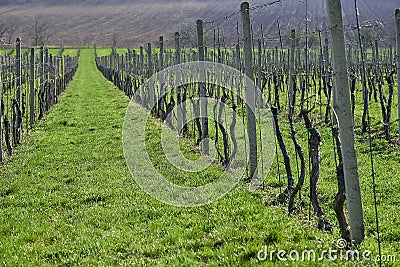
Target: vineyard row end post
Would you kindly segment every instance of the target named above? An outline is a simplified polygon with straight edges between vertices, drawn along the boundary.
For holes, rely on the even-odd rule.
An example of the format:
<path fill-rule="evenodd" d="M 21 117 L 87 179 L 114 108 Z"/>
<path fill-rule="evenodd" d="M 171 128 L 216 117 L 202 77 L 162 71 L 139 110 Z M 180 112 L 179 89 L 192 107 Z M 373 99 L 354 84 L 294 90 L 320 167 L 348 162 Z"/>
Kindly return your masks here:
<path fill-rule="evenodd" d="M 30 127 L 32 127 L 35 122 L 35 49 L 33 48 L 31 48 L 30 59 Z"/>
<path fill-rule="evenodd" d="M 16 83 L 16 100 L 19 106 L 21 106 L 21 94 L 22 76 L 21 78 L 22 73 L 21 54 L 21 39 L 18 37 L 16 40 Z"/>
<path fill-rule="evenodd" d="M 248 178 L 256 180 L 258 179 L 257 166 L 258 165 L 257 158 L 257 149 L 256 126 L 256 120 L 254 112 L 255 110 L 255 92 L 248 88 L 254 88 L 254 85 L 249 85 L 245 83 L 245 88 L 246 118 L 249 148 L 249 169 L 250 173 Z M 244 47 L 244 63 L 245 75 L 247 76 L 245 80 L 249 82 L 249 79 L 254 82 L 253 67 L 252 41 L 251 28 L 249 9 L 249 3 L 244 1 L 241 5 L 241 14 L 243 31 Z"/>
<path fill-rule="evenodd" d="M 327 0 L 327 10 L 329 27 L 332 40 L 332 45 L 333 65 L 335 73 L 334 77 L 335 81 L 334 97 L 337 102 L 337 107 L 336 111 L 338 116 L 340 136 L 342 144 L 342 152 L 348 212 L 349 217 L 351 238 L 356 244 L 360 244 L 364 239 L 364 223 L 361 196 L 358 169 L 357 157 L 354 142 L 354 124 L 353 120 L 350 96 L 350 90 L 348 80 L 343 25 L 341 0 Z"/>
<path fill-rule="evenodd" d="M 202 136 L 201 138 L 203 146 L 203 152 L 207 155 L 209 154 L 208 125 L 208 102 L 206 98 L 207 94 L 206 85 L 203 81 L 199 83 L 200 89 L 199 87 L 200 97 L 201 108 L 202 128 Z M 204 49 L 204 40 L 203 21 L 199 19 L 197 22 L 198 56 L 198 62 L 204 62 L 205 58 Z M 205 81 L 205 76 L 206 74 L 204 69 L 200 69 L 200 78 Z"/>

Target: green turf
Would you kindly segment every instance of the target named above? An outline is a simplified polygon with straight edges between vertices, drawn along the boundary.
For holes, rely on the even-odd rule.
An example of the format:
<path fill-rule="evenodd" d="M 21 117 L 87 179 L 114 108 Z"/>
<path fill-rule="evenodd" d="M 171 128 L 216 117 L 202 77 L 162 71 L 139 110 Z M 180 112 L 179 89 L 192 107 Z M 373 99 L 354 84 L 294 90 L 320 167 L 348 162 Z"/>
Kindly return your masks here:
<path fill-rule="evenodd" d="M 321 199 L 328 218 L 336 225 L 334 234 L 323 234 L 315 228 L 316 220 L 309 222 L 305 212 L 289 218 L 286 214 L 286 207 L 275 205 L 273 200 L 278 192 L 276 169 L 266 179 L 267 191 L 251 193 L 242 184 L 218 202 L 201 207 L 189 208 L 169 206 L 151 198 L 136 185 L 125 163 L 122 147 L 122 125 L 129 100 L 110 83 L 106 81 L 96 69 L 93 49 L 83 49 L 77 74 L 58 104 L 46 115 L 44 120 L 36 125 L 34 134 L 0 170 L 0 266 L 85 265 L 93 266 L 128 265 L 168 266 L 225 265 L 255 266 L 260 264 L 281 266 L 282 262 L 257 261 L 257 253 L 266 245 L 271 249 L 293 250 L 314 249 L 319 253 L 330 247 L 334 248 L 339 235 L 333 213 L 332 206 L 336 185 L 331 145 L 328 141 L 323 144 L 323 171 L 321 178 Z M 395 254 L 399 260 L 400 238 L 398 208 L 399 153 L 382 142 L 377 142 L 376 162 L 378 178 L 379 205 L 384 253 L 388 255 Z M 360 167 L 367 227 L 367 238 L 359 250 L 369 249 L 377 256 L 377 248 L 374 232 L 374 222 L 367 146 L 361 143 L 357 147 L 360 154 Z M 157 121 L 148 124 L 148 145 L 154 163 L 167 176 L 172 179 L 176 173 L 158 153 L 160 144 L 156 134 L 161 130 Z M 288 262 L 288 266 L 343 266 L 346 262 Z M 219 170 L 215 165 L 205 176 L 218 174 Z M 329 128 L 321 130 L 325 140 L 329 140 Z M 190 143 L 183 147 L 186 154 L 190 154 Z M 306 137 L 305 131 L 299 131 L 300 136 Z M 187 176 L 192 180 L 200 177 Z M 354 262 L 346 265 L 354 266 Z"/>

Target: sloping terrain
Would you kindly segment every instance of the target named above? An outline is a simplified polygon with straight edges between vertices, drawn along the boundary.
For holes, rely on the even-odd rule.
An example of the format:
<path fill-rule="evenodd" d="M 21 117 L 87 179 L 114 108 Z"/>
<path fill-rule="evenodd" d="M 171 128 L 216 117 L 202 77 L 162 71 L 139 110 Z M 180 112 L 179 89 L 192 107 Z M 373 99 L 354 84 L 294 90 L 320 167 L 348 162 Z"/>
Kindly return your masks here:
<path fill-rule="evenodd" d="M 20 35 L 26 44 L 33 43 L 34 25 L 36 20 L 49 29 L 48 36 L 48 45 L 90 45 L 94 44 L 108 46 L 112 44 L 113 39 L 121 46 L 136 46 L 156 41 L 161 34 L 167 38 L 167 45 L 172 45 L 173 35 L 175 31 L 194 33 L 194 23 L 197 18 L 201 18 L 208 22 L 216 20 L 214 24 L 206 24 L 205 28 L 209 36 L 213 36 L 213 28 L 219 27 L 224 31 L 226 44 L 232 44 L 237 40 L 236 31 L 236 23 L 240 21 L 240 14 L 233 15 L 228 21 L 223 18 L 239 10 L 241 1 L 235 0 L 207 0 L 203 1 L 183 0 L 155 0 L 149 1 L 139 0 L 135 1 L 117 0 L 106 1 L 102 0 L 73 1 L 38 0 L 22 0 L 18 1 L 6 0 L 0 2 L 0 23 L 16 25 L 11 39 L 15 39 L 16 35 Z M 260 25 L 263 24 L 265 35 L 273 41 L 279 38 L 276 20 L 280 20 L 282 34 L 287 34 L 292 27 L 304 31 L 306 8 L 305 1 L 285 0 L 278 4 L 257 9 L 252 12 L 252 17 L 255 35 L 260 35 Z M 379 37 L 389 40 L 394 31 L 394 9 L 400 5 L 397 0 L 386 0 L 377 2 L 372 0 L 359 0 L 360 18 L 362 22 L 371 21 L 373 25 L 380 25 L 374 29 Z M 308 0 L 308 14 L 310 30 L 326 29 L 325 1 L 315 0 Z M 354 25 L 355 21 L 354 1 L 342 1 L 345 17 L 345 23 Z M 251 6 L 261 5 L 272 1 L 249 0 Z M 350 27 L 347 33 L 349 38 L 354 34 Z M 9 33 L 5 33 L 2 39 L 8 39 Z M 382 19 L 379 24 L 374 21 Z M 190 42 L 183 43 L 188 46 Z"/>

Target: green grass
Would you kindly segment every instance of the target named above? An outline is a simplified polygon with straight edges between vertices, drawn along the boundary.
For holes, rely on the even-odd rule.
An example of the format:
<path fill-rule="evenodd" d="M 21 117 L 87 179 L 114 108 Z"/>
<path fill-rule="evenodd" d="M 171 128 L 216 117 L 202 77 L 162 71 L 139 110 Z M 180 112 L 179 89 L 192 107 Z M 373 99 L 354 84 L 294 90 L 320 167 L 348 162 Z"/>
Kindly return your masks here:
<path fill-rule="evenodd" d="M 122 125 L 129 100 L 110 83 L 106 81 L 96 69 L 93 49 L 83 49 L 77 74 L 59 103 L 36 126 L 34 134 L 0 170 L 0 266 L 86 265 L 95 266 L 124 265 L 161 265 L 165 266 L 226 265 L 254 266 L 260 264 L 281 266 L 278 261 L 260 263 L 257 259 L 257 253 L 267 245 L 271 249 L 293 250 L 314 249 L 319 252 L 330 247 L 335 248 L 335 243 L 339 236 L 337 226 L 333 234 L 323 234 L 315 228 L 316 220 L 306 221 L 307 210 L 290 218 L 286 215 L 286 207 L 275 205 L 274 199 L 278 192 L 276 167 L 266 179 L 267 190 L 251 193 L 241 184 L 225 197 L 217 202 L 202 207 L 186 208 L 170 206 L 153 199 L 140 189 L 131 176 L 125 162 L 122 146 Z M 383 246 L 383 253 L 389 255 L 396 254 L 399 261 L 400 241 L 398 207 L 399 185 L 396 178 L 400 176 L 399 169 L 399 152 L 380 141 L 376 143 L 375 157 L 377 169 L 378 194 Z M 377 255 L 368 156 L 368 150 L 363 138 L 358 137 L 359 160 L 366 219 L 367 240 L 360 246 L 360 251 L 368 249 Z M 323 143 L 322 160 L 323 167 L 320 185 L 322 204 L 329 219 L 336 224 L 333 213 L 332 204 L 336 189 L 332 145 L 327 141 Z M 175 171 L 160 154 L 159 123 L 154 120 L 148 124 L 147 143 L 153 162 L 165 175 L 173 180 Z M 301 263 L 289 262 L 288 266 L 321 266 L 322 262 Z M 325 140 L 330 140 L 330 129 L 319 125 Z M 189 142 L 183 146 L 184 154 L 190 155 L 192 148 Z M 205 177 L 219 174 L 218 166 L 214 166 Z M 303 146 L 306 147 L 306 131 L 299 130 Z M 325 265 L 343 266 L 345 262 L 331 262 L 324 260 Z M 178 178 L 195 180 L 202 178 L 191 175 Z"/>
<path fill-rule="evenodd" d="M 73 57 L 77 56 L 78 49 L 76 48 L 65 48 L 64 52 L 63 53 L 64 56 L 68 56 Z"/>
<path fill-rule="evenodd" d="M 96 50 L 97 54 L 99 57 L 106 56 L 110 55 L 112 51 L 112 49 L 110 48 L 101 48 L 97 47 Z"/>
<path fill-rule="evenodd" d="M 112 49 L 111 48 L 97 47 L 96 49 L 98 57 L 106 56 L 110 55 L 112 53 Z M 116 50 L 118 54 L 123 55 L 127 53 L 129 51 L 125 48 L 116 48 Z"/>
<path fill-rule="evenodd" d="M 76 48 L 72 48 L 66 47 L 68 48 L 64 48 L 63 55 L 63 56 L 67 56 L 73 57 L 77 56 L 77 52 L 79 50 Z M 58 48 L 53 47 L 48 49 L 49 53 L 53 55 L 53 56 L 57 56 L 59 52 L 59 48 Z M 36 49 L 36 51 L 40 51 L 40 49 Z"/>

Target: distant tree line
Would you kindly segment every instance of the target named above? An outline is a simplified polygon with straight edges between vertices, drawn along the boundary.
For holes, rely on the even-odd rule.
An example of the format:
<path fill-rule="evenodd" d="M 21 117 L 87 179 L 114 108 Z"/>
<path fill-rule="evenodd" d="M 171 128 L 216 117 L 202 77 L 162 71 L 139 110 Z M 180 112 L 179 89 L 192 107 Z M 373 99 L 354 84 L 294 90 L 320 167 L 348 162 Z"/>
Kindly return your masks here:
<path fill-rule="evenodd" d="M 27 36 L 26 40 L 32 46 L 43 46 L 47 44 L 51 37 L 55 36 L 55 32 L 51 29 L 50 24 L 43 18 L 35 17 L 30 19 L 31 23 L 27 27 L 23 27 L 20 25 L 27 25 L 26 23 L 22 24 L 21 21 L 15 20 L 6 20 L 0 21 L 0 39 L 3 44 L 6 43 L 10 44 L 15 40 L 17 36 L 22 35 Z"/>

